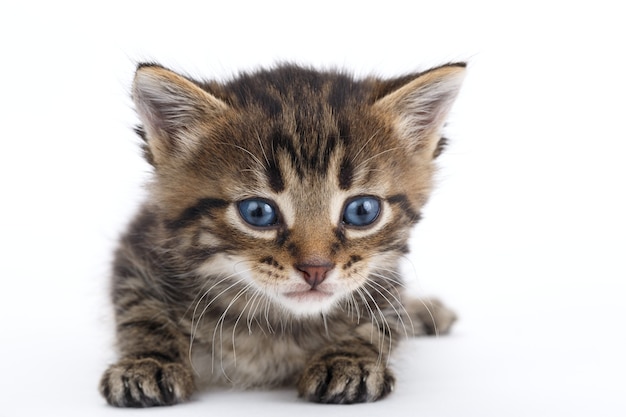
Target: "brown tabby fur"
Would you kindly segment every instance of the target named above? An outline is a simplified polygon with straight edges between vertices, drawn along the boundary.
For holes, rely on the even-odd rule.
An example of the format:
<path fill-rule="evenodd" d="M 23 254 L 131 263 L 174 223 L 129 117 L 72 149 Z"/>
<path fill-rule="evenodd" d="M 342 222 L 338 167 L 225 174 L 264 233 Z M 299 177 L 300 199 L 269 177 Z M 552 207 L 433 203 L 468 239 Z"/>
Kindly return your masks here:
<path fill-rule="evenodd" d="M 291 65 L 240 76 L 227 83 L 193 81 L 154 64 L 139 65 L 132 93 L 142 124 L 138 131 L 145 141 L 145 157 L 155 169 L 147 201 L 121 241 L 114 262 L 112 296 L 115 312 L 119 361 L 109 367 L 101 379 L 100 392 L 114 406 L 139 407 L 174 404 L 188 399 L 201 386 L 227 385 L 245 388 L 296 385 L 301 398 L 321 403 L 353 403 L 379 400 L 393 390 L 394 378 L 387 366 L 388 355 L 397 342 L 408 335 L 446 333 L 456 316 L 436 300 L 410 300 L 404 294 L 397 262 L 406 253 L 408 236 L 430 194 L 434 163 L 444 144 L 439 132 L 460 86 L 465 64 L 456 63 L 390 80 L 371 78 L 358 80 L 339 72 L 323 72 Z M 243 221 L 236 208 L 239 201 L 256 196 L 274 202 L 279 212 L 279 223 L 265 228 L 252 227 Z M 369 226 L 350 226 L 341 220 L 346 199 L 364 195 L 381 200 L 381 215 Z M 303 268 L 310 266 L 329 268 L 328 278 L 317 286 L 306 282 Z M 293 301 L 284 293 L 292 291 L 305 294 Z M 319 301 L 328 293 L 334 294 L 332 301 Z"/>

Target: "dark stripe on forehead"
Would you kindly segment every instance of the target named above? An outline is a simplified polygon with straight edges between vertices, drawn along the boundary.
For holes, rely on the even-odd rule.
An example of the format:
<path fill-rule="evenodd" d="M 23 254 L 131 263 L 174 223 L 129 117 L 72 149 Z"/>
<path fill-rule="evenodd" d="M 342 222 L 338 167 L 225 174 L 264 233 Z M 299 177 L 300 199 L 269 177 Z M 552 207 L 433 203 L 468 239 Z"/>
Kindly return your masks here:
<path fill-rule="evenodd" d="M 354 168 L 351 160 L 346 156 L 344 156 L 341 163 L 339 170 L 338 177 L 339 187 L 343 190 L 347 190 L 351 187 L 353 182 Z"/>
<path fill-rule="evenodd" d="M 299 155 L 294 145 L 294 141 L 292 137 L 288 134 L 277 128 L 270 137 L 271 145 L 271 149 L 273 149 L 275 153 L 274 157 L 281 152 L 285 152 L 288 156 L 290 160 L 294 162 L 293 167 L 296 171 L 299 178 L 303 178 L 304 174 L 302 170 L 302 166 L 299 162 Z"/>
<path fill-rule="evenodd" d="M 277 128 L 269 137 L 272 149 L 275 157 L 280 154 L 286 155 L 292 163 L 291 167 L 295 170 L 296 175 L 301 179 L 308 174 L 325 176 L 328 172 L 332 156 L 343 141 L 343 137 L 338 131 L 324 133 L 316 131 L 309 126 L 305 128 L 301 125 L 296 125 L 296 132 L 290 132 L 286 129 Z M 267 176 L 271 186 L 277 192 L 285 186 L 283 180 L 284 172 L 279 171 L 286 169 L 284 166 L 280 167 L 275 162 L 268 165 Z M 280 181 L 278 176 L 279 172 L 282 176 Z"/>
<path fill-rule="evenodd" d="M 178 229 L 186 227 L 193 223 L 203 216 L 210 215 L 213 210 L 222 209 L 228 206 L 229 203 L 225 200 L 212 198 L 205 198 L 197 201 L 196 204 L 186 209 L 180 214 L 178 218 L 171 220 L 166 223 L 167 227 L 171 229 Z"/>
<path fill-rule="evenodd" d="M 397 194 L 386 198 L 389 204 L 397 205 L 404 213 L 409 219 L 412 224 L 417 223 L 421 218 L 421 213 L 415 211 L 405 194 Z"/>
<path fill-rule="evenodd" d="M 284 191 L 285 186 L 283 178 L 282 173 L 278 164 L 275 160 L 271 160 L 273 161 L 269 161 L 266 170 L 266 175 L 270 186 L 273 191 L 278 193 Z"/>

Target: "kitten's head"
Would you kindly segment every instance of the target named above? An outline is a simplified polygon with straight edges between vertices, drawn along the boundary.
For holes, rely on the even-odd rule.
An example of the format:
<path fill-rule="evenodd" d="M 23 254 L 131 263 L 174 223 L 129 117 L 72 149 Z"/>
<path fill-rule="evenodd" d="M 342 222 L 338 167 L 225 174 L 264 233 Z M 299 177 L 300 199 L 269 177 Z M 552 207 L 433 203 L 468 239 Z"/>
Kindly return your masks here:
<path fill-rule="evenodd" d="M 298 316 L 327 311 L 344 299 L 374 293 L 394 282 L 398 259 L 406 251 L 410 227 L 417 222 L 432 185 L 433 160 L 443 145 L 439 132 L 461 85 L 465 64 L 451 64 L 422 73 L 389 80 L 370 78 L 359 81 L 339 72 L 321 72 L 289 65 L 242 76 L 227 83 L 197 82 L 152 64 L 138 67 L 132 92 L 141 121 L 146 157 L 156 170 L 151 187 L 152 199 L 174 251 L 190 271 L 204 280 L 221 281 L 250 293 L 264 295 Z"/>

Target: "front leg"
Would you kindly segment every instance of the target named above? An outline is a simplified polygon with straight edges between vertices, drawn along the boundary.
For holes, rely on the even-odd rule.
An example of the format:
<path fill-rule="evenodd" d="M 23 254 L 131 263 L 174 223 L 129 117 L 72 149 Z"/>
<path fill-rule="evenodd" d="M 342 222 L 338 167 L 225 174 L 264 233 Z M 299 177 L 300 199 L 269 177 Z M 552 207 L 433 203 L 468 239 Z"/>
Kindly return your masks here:
<path fill-rule="evenodd" d="M 386 396 L 393 390 L 395 379 L 386 365 L 386 355 L 378 351 L 371 343 L 355 338 L 323 350 L 311 358 L 299 380 L 298 387 L 299 395 L 305 399 L 314 402 L 323 403 L 346 404 L 376 401 Z"/>
<path fill-rule="evenodd" d="M 174 321 L 163 313 L 168 310 L 166 305 L 142 293 L 127 291 L 116 300 L 117 337 L 120 360 L 105 371 L 100 382 L 100 391 L 109 404 L 120 407 L 146 407 L 175 404 L 187 400 L 194 391 L 194 378 L 187 356 L 189 348 L 189 338 Z"/>

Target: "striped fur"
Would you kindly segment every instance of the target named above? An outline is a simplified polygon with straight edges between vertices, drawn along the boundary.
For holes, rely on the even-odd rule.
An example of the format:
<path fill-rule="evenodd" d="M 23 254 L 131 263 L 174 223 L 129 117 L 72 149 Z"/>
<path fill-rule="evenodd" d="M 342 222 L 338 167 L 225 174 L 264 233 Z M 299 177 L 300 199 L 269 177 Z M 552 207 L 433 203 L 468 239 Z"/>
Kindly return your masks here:
<path fill-rule="evenodd" d="M 144 155 L 154 169 L 149 198 L 121 240 L 114 262 L 112 292 L 120 359 L 103 374 L 99 389 L 110 405 L 136 407 L 174 404 L 188 399 L 199 387 L 225 385 L 244 388 L 295 385 L 303 399 L 325 403 L 348 403 L 374 401 L 387 395 L 393 388 L 394 378 L 386 363 L 393 346 L 406 335 L 447 332 L 455 315 L 435 300 L 418 302 L 404 298 L 397 261 L 406 253 L 409 233 L 430 193 L 435 158 L 444 146 L 439 131 L 458 91 L 465 64 L 452 64 L 390 80 L 371 78 L 357 80 L 341 72 L 325 72 L 289 65 L 243 75 L 225 83 L 195 81 L 154 64 L 141 64 L 137 71 L 132 94 L 142 125 L 136 129 L 144 140 Z M 276 221 L 262 227 L 250 226 L 238 210 L 239 202 L 252 198 L 269 204 L 276 209 Z M 381 210 L 370 224 L 356 226 L 345 220 L 346 206 L 360 195 L 377 200 Z"/>

